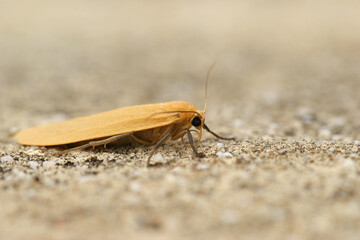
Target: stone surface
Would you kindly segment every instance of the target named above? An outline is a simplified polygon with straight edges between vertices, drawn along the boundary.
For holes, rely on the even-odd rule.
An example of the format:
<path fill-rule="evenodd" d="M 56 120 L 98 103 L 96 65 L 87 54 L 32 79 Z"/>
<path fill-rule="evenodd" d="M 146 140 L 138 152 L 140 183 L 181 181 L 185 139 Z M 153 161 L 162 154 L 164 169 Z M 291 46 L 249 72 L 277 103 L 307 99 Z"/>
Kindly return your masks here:
<path fill-rule="evenodd" d="M 304 1 L 291 3 L 283 1 L 223 1 L 177 2 L 165 1 L 149 2 L 127 1 L 63 1 L 59 3 L 37 0 L 3 3 L 0 12 L 0 110 L 0 239 L 279 239 L 357 239 L 360 234 L 360 94 L 360 22 L 358 18 L 359 1 Z M 210 78 L 206 124 L 220 135 L 237 137 L 234 141 L 219 140 L 204 131 L 198 151 L 207 155 L 199 159 L 179 141 L 167 143 L 159 148 L 155 167 L 146 168 L 146 161 L 152 147 L 111 145 L 70 153 L 64 156 L 54 156 L 58 149 L 19 146 L 14 139 L 14 134 L 22 129 L 131 105 L 180 100 L 185 100 L 203 109 L 204 81 L 208 69 L 214 60 L 218 62 Z"/>

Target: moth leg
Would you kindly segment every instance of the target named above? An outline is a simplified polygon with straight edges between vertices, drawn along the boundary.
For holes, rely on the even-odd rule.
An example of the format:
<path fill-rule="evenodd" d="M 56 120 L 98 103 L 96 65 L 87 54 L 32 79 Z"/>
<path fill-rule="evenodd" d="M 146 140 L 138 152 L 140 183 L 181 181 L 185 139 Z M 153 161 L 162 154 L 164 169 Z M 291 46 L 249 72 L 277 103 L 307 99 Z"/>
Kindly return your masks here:
<path fill-rule="evenodd" d="M 147 165 L 149 168 L 150 164 L 150 160 L 153 155 L 160 146 L 163 143 L 168 139 L 173 132 L 173 130 L 170 130 L 166 135 L 162 137 L 160 141 L 156 144 L 154 148 L 150 154 L 147 160 Z"/>
<path fill-rule="evenodd" d="M 112 136 L 108 138 L 96 141 L 92 141 L 86 144 L 76 147 L 65 150 L 57 154 L 60 155 L 65 154 L 72 151 L 81 150 L 90 147 L 96 148 L 94 147 L 101 145 L 105 145 L 112 142 L 116 141 L 122 138 L 133 134 L 133 132 L 129 132 L 131 133 L 128 133 Z"/>
<path fill-rule="evenodd" d="M 203 126 L 203 128 L 213 135 L 217 138 L 225 140 L 235 140 L 235 137 L 229 138 L 220 136 L 215 133 L 209 129 L 207 125 L 204 123 Z"/>
<path fill-rule="evenodd" d="M 136 134 L 132 134 L 131 137 L 136 141 L 142 144 L 146 145 L 150 145 L 151 143 L 151 142 L 144 140 L 141 139 L 136 136 L 134 135 Z"/>
<path fill-rule="evenodd" d="M 197 157 L 200 157 L 199 153 L 197 152 L 195 147 L 193 138 L 191 133 L 189 129 L 186 129 L 187 134 L 189 141 L 189 143 L 193 151 Z"/>

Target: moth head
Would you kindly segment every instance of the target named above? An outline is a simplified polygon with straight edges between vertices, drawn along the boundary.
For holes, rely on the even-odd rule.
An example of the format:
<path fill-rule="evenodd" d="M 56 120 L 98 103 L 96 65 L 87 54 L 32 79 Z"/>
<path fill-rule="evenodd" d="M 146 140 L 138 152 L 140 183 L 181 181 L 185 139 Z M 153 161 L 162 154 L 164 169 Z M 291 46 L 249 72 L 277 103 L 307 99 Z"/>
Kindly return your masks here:
<path fill-rule="evenodd" d="M 205 112 L 197 110 L 199 111 L 193 111 L 192 114 L 191 118 L 189 118 L 190 122 L 188 124 L 187 130 L 195 134 L 195 142 L 194 146 L 196 147 L 200 142 L 202 135 L 202 130 L 204 123 L 205 118 L 204 117 Z M 191 147 L 189 144 L 185 143 L 184 138 L 186 131 L 183 131 L 184 135 L 181 138 L 182 143 L 187 147 Z M 189 129 L 193 127 L 196 129 Z"/>

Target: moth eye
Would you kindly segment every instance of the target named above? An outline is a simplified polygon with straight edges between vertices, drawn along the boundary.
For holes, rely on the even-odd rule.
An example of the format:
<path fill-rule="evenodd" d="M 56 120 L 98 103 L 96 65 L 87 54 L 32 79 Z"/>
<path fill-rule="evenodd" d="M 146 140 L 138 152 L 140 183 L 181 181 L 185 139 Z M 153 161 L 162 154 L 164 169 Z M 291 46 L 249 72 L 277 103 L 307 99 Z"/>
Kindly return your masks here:
<path fill-rule="evenodd" d="M 201 119 L 197 116 L 193 118 L 192 122 L 191 122 L 194 127 L 197 127 L 201 125 Z"/>

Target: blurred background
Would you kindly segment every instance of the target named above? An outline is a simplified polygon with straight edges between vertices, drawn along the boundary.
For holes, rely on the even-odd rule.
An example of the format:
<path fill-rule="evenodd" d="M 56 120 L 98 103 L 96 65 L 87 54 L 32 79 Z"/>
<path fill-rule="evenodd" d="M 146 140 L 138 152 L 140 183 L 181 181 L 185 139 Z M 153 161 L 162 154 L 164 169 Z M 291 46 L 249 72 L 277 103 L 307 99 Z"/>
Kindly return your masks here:
<path fill-rule="evenodd" d="M 165 231 L 172 237 L 175 232 L 203 234 L 215 238 L 214 233 L 228 232 L 235 239 L 247 232 L 251 239 L 278 238 L 287 232 L 289 239 L 301 239 L 309 235 L 313 239 L 346 239 L 357 239 L 359 212 L 360 86 L 360 1 L 316 0 L 287 1 L 283 0 L 203 1 L 75 0 L 50 1 L 42 0 L 2 1 L 0 5 L 0 182 L 2 208 L 0 212 L 0 238 L 8 233 L 29 238 L 31 230 L 46 238 L 58 239 L 74 230 L 93 238 L 107 231 L 117 233 L 150 229 Z M 149 170 L 129 157 L 141 160 L 148 156 L 150 148 L 112 149 L 80 152 L 63 158 L 55 158 L 51 152 L 16 145 L 12 135 L 20 129 L 131 105 L 180 100 L 188 101 L 201 109 L 204 103 L 204 79 L 213 61 L 217 62 L 210 78 L 207 115 L 207 125 L 222 135 L 235 136 L 237 141 L 219 143 L 206 133 L 198 149 L 210 156 L 198 164 L 180 144 L 166 145 L 161 149 L 170 165 L 184 164 L 172 171 L 165 167 Z M 217 151 L 229 151 L 233 158 L 218 160 Z"/>
<path fill-rule="evenodd" d="M 179 100 L 189 101 L 199 108 L 203 107 L 205 74 L 214 60 L 218 63 L 212 74 L 209 89 L 208 121 L 216 117 L 217 124 L 230 126 L 235 118 L 236 126 L 266 118 L 267 122 L 275 122 L 275 127 L 282 126 L 282 119 L 286 114 L 295 119 L 299 114 L 306 118 L 328 119 L 328 115 L 337 116 L 358 108 L 359 101 L 360 24 L 358 11 L 360 3 L 356 1 L 242 1 L 110 1 L 32 1 L 3 1 L 0 13 L 0 105 L 6 128 L 15 126 L 28 127 L 54 117 L 54 121 L 129 105 Z M 292 125 L 283 130 L 291 133 Z M 333 120 L 347 122 L 353 119 Z M 353 117 L 359 117 L 359 112 L 355 112 Z M 6 119 L 11 115 L 11 123 Z"/>

